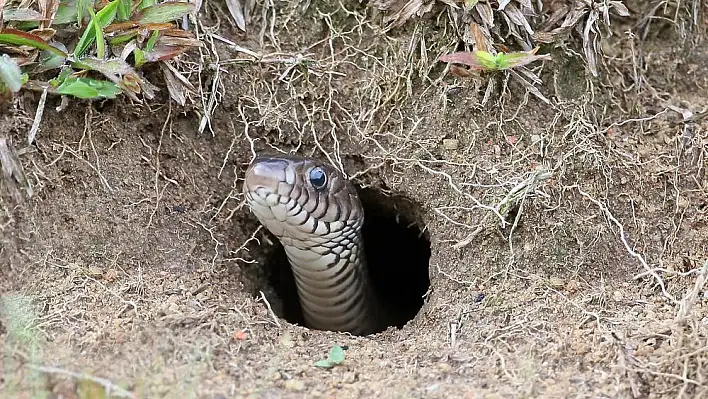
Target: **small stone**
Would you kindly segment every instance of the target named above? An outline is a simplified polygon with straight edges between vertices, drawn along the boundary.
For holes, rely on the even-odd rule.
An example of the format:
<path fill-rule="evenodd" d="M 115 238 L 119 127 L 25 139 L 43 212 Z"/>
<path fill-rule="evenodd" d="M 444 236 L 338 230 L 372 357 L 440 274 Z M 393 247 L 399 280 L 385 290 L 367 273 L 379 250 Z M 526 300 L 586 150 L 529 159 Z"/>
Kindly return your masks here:
<path fill-rule="evenodd" d="M 579 283 L 575 280 L 570 280 L 565 286 L 565 290 L 571 293 L 572 293 L 578 290 L 579 286 Z"/>
<path fill-rule="evenodd" d="M 455 150 L 458 148 L 459 144 L 459 140 L 455 139 L 443 139 L 442 143 L 444 148 L 448 150 Z"/>
<path fill-rule="evenodd" d="M 560 289 L 564 287 L 565 285 L 565 280 L 559 277 L 554 277 L 549 278 L 549 282 L 551 286 L 555 289 Z"/>
<path fill-rule="evenodd" d="M 587 343 L 583 342 L 576 342 L 570 345 L 575 354 L 581 356 L 586 354 L 590 352 L 591 348 Z"/>
<path fill-rule="evenodd" d="M 358 377 L 356 373 L 352 372 L 348 372 L 344 374 L 342 381 L 343 383 L 350 384 L 356 382 L 358 379 Z"/>
<path fill-rule="evenodd" d="M 102 277 L 103 273 L 102 269 L 97 266 L 89 266 L 88 271 L 89 276 L 96 278 L 98 278 Z"/>
<path fill-rule="evenodd" d="M 449 372 L 451 369 L 451 365 L 448 363 L 439 363 L 438 362 L 437 367 L 441 372 Z"/>
<path fill-rule="evenodd" d="M 286 332 L 282 335 L 280 339 L 280 343 L 283 347 L 288 348 L 292 348 L 296 345 L 295 344 L 292 338 L 291 334 Z"/>
<path fill-rule="evenodd" d="M 677 201 L 677 207 L 683 209 L 688 208 L 690 204 L 689 200 L 688 200 L 684 197 L 679 197 Z"/>
<path fill-rule="evenodd" d="M 110 283 L 116 280 L 118 276 L 118 274 L 117 270 L 113 269 L 109 269 L 103 276 L 104 280 L 105 280 Z"/>
<path fill-rule="evenodd" d="M 613 299 L 617 302 L 619 302 L 623 300 L 623 294 L 619 291 L 614 291 L 613 295 Z"/>
<path fill-rule="evenodd" d="M 286 381 L 284 385 L 287 390 L 299 392 L 305 389 L 305 386 L 303 382 L 299 380 L 293 379 L 291 379 Z"/>

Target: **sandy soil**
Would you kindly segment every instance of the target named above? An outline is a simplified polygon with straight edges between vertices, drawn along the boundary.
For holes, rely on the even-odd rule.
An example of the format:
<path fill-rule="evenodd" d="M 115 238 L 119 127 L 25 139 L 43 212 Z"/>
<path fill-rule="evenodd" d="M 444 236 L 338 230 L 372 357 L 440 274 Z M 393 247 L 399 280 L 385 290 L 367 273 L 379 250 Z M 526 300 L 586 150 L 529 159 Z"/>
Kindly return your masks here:
<path fill-rule="evenodd" d="M 209 127 L 199 134 L 200 114 L 170 104 L 141 106 L 118 100 L 89 104 L 77 101 L 58 112 L 59 99 L 49 99 L 36 144 L 25 144 L 39 96 L 27 93 L 0 113 L 0 135 L 11 140 L 34 191 L 32 198 L 16 203 L 4 184 L 0 207 L 0 288 L 2 295 L 0 393 L 3 397 L 101 398 L 108 397 L 290 398 L 517 398 L 530 397 L 695 398 L 708 396 L 708 307 L 705 283 L 708 267 L 708 179 L 706 175 L 708 120 L 683 121 L 682 110 L 698 114 L 708 107 L 708 51 L 705 45 L 705 3 L 693 32 L 686 14 L 663 10 L 684 25 L 657 20 L 644 37 L 641 23 L 651 8 L 642 1 L 631 4 L 632 16 L 613 22 L 596 79 L 587 74 L 577 34 L 561 45 L 541 48 L 554 59 L 543 64 L 541 91 L 552 103 L 544 103 L 502 73 L 464 79 L 443 73 L 445 65 L 434 61 L 451 44 L 445 13 L 433 11 L 383 35 L 378 12 L 353 0 L 338 5 L 314 1 L 308 7 L 285 1 L 263 13 L 259 1 L 247 35 L 217 17 L 227 9 L 220 2 L 203 11 L 203 23 L 213 32 L 254 51 L 275 55 L 262 62 L 247 62 L 235 47 L 213 39 L 209 64 L 221 63 L 200 75 L 205 98 L 218 102 Z M 254 153 L 293 151 L 338 162 L 367 192 L 367 210 L 374 220 L 397 220 L 413 229 L 374 223 L 373 229 L 393 228 L 388 286 L 396 287 L 406 325 L 365 338 L 298 327 L 297 308 L 281 253 L 243 205 L 239 181 Z M 314 367 L 335 344 L 346 348 L 344 363 L 330 370 Z M 412 245 L 424 250 L 406 258 L 399 257 Z M 483 105 L 488 82 L 496 82 Z"/>

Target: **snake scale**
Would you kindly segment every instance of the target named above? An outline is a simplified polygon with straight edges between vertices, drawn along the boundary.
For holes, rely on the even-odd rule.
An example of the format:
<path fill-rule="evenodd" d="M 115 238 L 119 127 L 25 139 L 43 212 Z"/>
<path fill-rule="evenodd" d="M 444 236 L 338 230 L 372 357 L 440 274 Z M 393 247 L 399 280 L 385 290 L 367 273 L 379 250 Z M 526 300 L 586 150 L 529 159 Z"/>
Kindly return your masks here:
<path fill-rule="evenodd" d="M 279 155 L 270 157 L 265 156 L 254 158 L 245 175 L 244 190 L 246 201 L 263 226 L 279 239 L 284 248 L 295 279 L 299 299 L 306 326 L 314 329 L 347 332 L 358 335 L 365 335 L 377 332 L 386 327 L 383 309 L 372 286 L 367 268 L 361 231 L 364 220 L 364 211 L 355 187 L 335 167 L 312 158 Z"/>

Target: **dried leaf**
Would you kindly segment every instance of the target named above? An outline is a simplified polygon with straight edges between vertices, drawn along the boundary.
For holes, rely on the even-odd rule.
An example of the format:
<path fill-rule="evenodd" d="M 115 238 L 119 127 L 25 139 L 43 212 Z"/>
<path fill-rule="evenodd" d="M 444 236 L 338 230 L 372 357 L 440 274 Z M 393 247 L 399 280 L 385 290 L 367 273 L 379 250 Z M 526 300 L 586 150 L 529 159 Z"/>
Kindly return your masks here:
<path fill-rule="evenodd" d="M 583 32 L 583 46 L 589 69 L 592 75 L 596 77 L 598 74 L 596 63 L 596 52 L 597 50 L 595 40 L 597 38 L 598 34 L 594 28 L 595 24 L 599 17 L 599 13 L 593 9 L 589 14 Z M 593 38 L 590 38 L 591 31 L 593 34 Z"/>
<path fill-rule="evenodd" d="M 520 10 L 513 4 L 509 4 L 504 13 L 506 15 L 512 20 L 515 24 L 524 28 L 528 34 L 532 35 L 534 32 L 530 26 L 526 18 Z"/>
<path fill-rule="evenodd" d="M 195 38 L 188 38 L 176 37 L 164 35 L 159 38 L 158 42 L 163 45 L 168 46 L 193 47 L 199 47 L 204 46 L 202 42 Z"/>
<path fill-rule="evenodd" d="M 510 72 L 516 79 L 518 81 L 524 85 L 529 92 L 545 103 L 550 105 L 551 104 L 550 100 L 541 93 L 539 89 L 532 84 L 527 81 L 515 70 L 510 70 Z"/>
<path fill-rule="evenodd" d="M 225 0 L 230 13 L 239 29 L 245 32 L 246 30 L 246 25 L 245 18 L 242 5 L 241 6 L 240 0 Z"/>
<path fill-rule="evenodd" d="M 49 28 L 52 24 L 60 4 L 60 0 L 38 0 L 37 3 L 41 14 L 44 20 L 40 24 L 40 28 Z"/>
<path fill-rule="evenodd" d="M 472 70 L 459 67 L 455 65 L 451 65 L 450 68 L 450 72 L 455 75 L 459 77 L 467 78 L 475 75 L 472 71 Z"/>
<path fill-rule="evenodd" d="M 163 73 L 170 98 L 174 100 L 177 103 L 182 106 L 186 106 L 186 94 L 188 90 L 175 76 L 173 71 L 169 68 L 167 63 L 163 62 L 159 64 Z"/>
<path fill-rule="evenodd" d="M 623 3 L 622 1 L 610 1 L 609 4 L 614 8 L 616 13 L 622 17 L 626 17 L 630 16 L 630 13 L 628 9 Z"/>
<path fill-rule="evenodd" d="M 11 9 L 4 9 L 2 15 L 3 21 L 41 21 L 45 18 L 40 13 L 34 10 L 26 8 L 13 8 Z"/>
<path fill-rule="evenodd" d="M 21 203 L 23 199 L 21 189 L 24 189 L 27 194 L 27 196 L 31 198 L 33 194 L 33 190 L 25 175 L 21 164 L 18 158 L 17 153 L 9 140 L 5 138 L 0 138 L 0 165 L 2 169 L 2 174 L 5 184 L 0 186 L 6 186 L 11 196 L 16 203 Z"/>
<path fill-rule="evenodd" d="M 512 1 L 510 0 L 500 0 L 499 3 L 499 5 L 497 9 L 499 11 L 503 11 L 507 5 Z"/>
<path fill-rule="evenodd" d="M 486 37 L 477 23 L 472 22 L 470 25 L 470 33 L 473 39 L 476 46 L 476 50 L 488 52 L 489 50 Z"/>
<path fill-rule="evenodd" d="M 156 23 L 142 24 L 136 21 L 128 21 L 126 22 L 114 23 L 107 26 L 104 30 L 104 34 L 123 34 L 123 33 L 136 31 L 140 29 L 152 31 L 160 31 L 172 29 L 176 26 L 172 23 Z"/>
<path fill-rule="evenodd" d="M 185 47 L 173 46 L 157 45 L 151 51 L 146 52 L 145 57 L 146 61 L 150 62 L 163 61 L 169 60 L 174 58 L 183 53 L 186 49 Z"/>
<path fill-rule="evenodd" d="M 494 19 L 493 10 L 489 4 L 485 3 L 477 3 L 475 9 L 479 15 L 485 27 L 490 28 L 494 26 Z"/>
<path fill-rule="evenodd" d="M 386 31 L 401 26 L 415 14 L 421 15 L 432 9 L 433 2 L 424 3 L 424 0 L 395 0 L 397 1 L 380 2 L 378 7 L 381 9 L 394 12 L 393 14 L 386 17 L 385 21 L 388 25 Z"/>

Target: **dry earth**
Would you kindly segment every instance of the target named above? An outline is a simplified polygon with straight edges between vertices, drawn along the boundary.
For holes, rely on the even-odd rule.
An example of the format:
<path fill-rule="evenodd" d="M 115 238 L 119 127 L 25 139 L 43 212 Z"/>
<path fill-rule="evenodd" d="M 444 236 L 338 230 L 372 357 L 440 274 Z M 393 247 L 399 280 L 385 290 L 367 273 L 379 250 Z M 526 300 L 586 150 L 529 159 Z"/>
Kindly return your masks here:
<path fill-rule="evenodd" d="M 2 293 L 0 392 L 3 397 L 99 398 L 120 397 L 505 398 L 530 397 L 695 398 L 708 396 L 708 295 L 704 284 L 708 270 L 708 122 L 698 114 L 708 108 L 708 51 L 705 44 L 706 4 L 685 2 L 677 12 L 665 2 L 628 2 L 631 17 L 613 19 L 596 79 L 587 73 L 578 34 L 560 44 L 541 47 L 554 59 L 534 66 L 545 83 L 539 89 L 551 102 L 541 101 L 501 72 L 470 78 L 452 77 L 436 59 L 456 43 L 441 2 L 430 12 L 384 34 L 379 13 L 357 1 L 256 2 L 246 35 L 223 18 L 226 8 L 220 1 L 204 9 L 200 16 L 208 45 L 201 60 L 211 67 L 192 77 L 204 89 L 202 101 L 218 103 L 206 129 L 198 134 L 201 114 L 171 105 L 135 105 L 125 101 L 75 102 L 58 112 L 59 99 L 49 99 L 36 144 L 25 144 L 39 96 L 29 92 L 2 111 L 0 134 L 12 141 L 35 194 L 19 204 L 4 189 L 0 207 L 0 289 Z M 342 166 L 365 189 L 372 253 L 385 261 L 381 279 L 411 322 L 367 338 L 297 327 L 297 304 L 280 251 L 243 206 L 239 181 L 253 154 L 280 151 L 321 157 Z M 344 363 L 329 370 L 313 367 L 335 345 L 346 347 Z M 215 34 L 265 56 L 255 63 Z M 488 81 L 496 82 L 484 103 Z M 656 15 L 645 32 L 646 15 Z"/>

